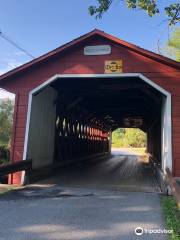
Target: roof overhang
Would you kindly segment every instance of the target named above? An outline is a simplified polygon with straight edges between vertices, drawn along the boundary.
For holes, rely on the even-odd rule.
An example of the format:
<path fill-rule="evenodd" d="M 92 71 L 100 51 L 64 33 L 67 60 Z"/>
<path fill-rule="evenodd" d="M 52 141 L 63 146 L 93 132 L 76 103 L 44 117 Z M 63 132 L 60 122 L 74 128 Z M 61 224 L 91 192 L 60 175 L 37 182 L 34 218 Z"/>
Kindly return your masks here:
<path fill-rule="evenodd" d="M 81 43 L 82 43 L 87 40 L 94 36 L 99 36 L 109 40 L 117 44 L 122 47 L 126 48 L 146 57 L 163 64 L 174 68 L 178 70 L 180 69 L 180 63 L 177 62 L 173 60 L 152 52 L 139 47 L 133 44 L 129 43 L 109 34 L 97 29 L 94 29 L 94 30 L 86 34 L 75 39 L 70 42 L 59 47 L 54 50 L 39 57 L 33 60 L 14 69 L 0 76 L 0 81 L 3 81 L 8 79 L 11 77 L 15 76 L 15 75 L 23 72 L 38 64 L 42 63 L 55 56 L 71 48 L 72 47 L 76 46 Z"/>

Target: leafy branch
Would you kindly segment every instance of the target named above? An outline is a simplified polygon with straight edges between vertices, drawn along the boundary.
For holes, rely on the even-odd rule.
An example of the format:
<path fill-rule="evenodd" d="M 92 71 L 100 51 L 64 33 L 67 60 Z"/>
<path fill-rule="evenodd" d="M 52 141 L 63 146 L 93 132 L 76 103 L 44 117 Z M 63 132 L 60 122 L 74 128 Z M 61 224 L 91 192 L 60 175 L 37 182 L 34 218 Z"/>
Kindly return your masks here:
<path fill-rule="evenodd" d="M 157 4 L 157 1 L 155 0 L 118 0 L 121 2 L 125 2 L 128 8 L 131 9 L 140 9 L 144 11 L 151 17 L 159 13 L 160 13 L 160 9 Z M 108 11 L 112 4 L 115 0 L 97 0 L 97 6 L 90 6 L 89 9 L 89 14 L 92 15 L 90 16 L 95 15 L 96 19 L 98 18 L 102 18 L 103 14 Z M 168 17 L 168 21 L 169 25 L 174 25 L 180 22 L 180 4 L 178 3 L 173 3 L 164 8 L 164 12 L 167 17 Z"/>

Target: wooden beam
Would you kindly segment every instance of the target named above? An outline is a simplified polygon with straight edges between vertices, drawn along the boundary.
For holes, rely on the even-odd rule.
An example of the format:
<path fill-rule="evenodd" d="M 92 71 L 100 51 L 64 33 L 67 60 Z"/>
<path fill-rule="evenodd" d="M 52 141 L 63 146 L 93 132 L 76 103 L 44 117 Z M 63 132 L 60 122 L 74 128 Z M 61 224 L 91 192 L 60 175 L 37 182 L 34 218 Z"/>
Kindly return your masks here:
<path fill-rule="evenodd" d="M 66 109 L 68 112 L 70 110 L 83 100 L 83 98 L 80 98 L 80 97 L 76 99 L 67 106 Z"/>
<path fill-rule="evenodd" d="M 26 170 L 31 170 L 32 168 L 32 160 L 22 160 L 24 161 L 20 161 L 15 163 L 10 163 L 2 165 L 0 165 L 0 176 L 5 176 L 5 175 L 21 171 Z"/>

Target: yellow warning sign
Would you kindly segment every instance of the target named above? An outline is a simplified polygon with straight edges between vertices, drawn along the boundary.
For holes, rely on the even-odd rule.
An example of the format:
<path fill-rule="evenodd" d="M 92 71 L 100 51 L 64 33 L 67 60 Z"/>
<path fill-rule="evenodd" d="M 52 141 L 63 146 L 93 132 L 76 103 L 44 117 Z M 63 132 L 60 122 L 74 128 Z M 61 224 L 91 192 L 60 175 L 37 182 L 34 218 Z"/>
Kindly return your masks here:
<path fill-rule="evenodd" d="M 105 73 L 122 73 L 122 60 L 107 60 L 109 61 L 105 61 Z"/>

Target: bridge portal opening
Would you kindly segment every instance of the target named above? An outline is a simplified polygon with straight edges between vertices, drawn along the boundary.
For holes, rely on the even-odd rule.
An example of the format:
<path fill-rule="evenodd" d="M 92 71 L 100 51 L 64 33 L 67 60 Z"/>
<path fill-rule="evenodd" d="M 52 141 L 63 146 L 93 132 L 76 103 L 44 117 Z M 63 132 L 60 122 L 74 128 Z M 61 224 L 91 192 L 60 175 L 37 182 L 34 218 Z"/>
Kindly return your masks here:
<path fill-rule="evenodd" d="M 142 130 L 141 129 L 134 126 L 133 128 L 119 128 L 115 129 L 112 133 L 111 146 L 111 151 L 114 151 L 114 149 L 134 150 L 136 152 L 141 154 L 142 153 L 146 153 L 147 151 L 147 133 Z"/>
<path fill-rule="evenodd" d="M 111 153 L 112 155 L 131 156 L 136 156 L 144 162 L 149 163 L 151 159 L 148 153 L 147 146 L 147 133 L 136 127 L 132 127 L 134 128 L 118 128 L 112 132 L 111 143 Z"/>
<path fill-rule="evenodd" d="M 79 162 L 89 163 L 93 159 L 108 156 L 111 152 L 112 133 L 115 129 L 122 128 L 138 128 L 142 130 L 147 137 L 147 151 L 151 156 L 153 161 L 163 170 L 168 164 L 166 148 L 169 143 L 168 122 L 168 96 L 149 80 L 144 79 L 138 75 L 105 76 L 101 75 L 91 76 L 60 76 L 56 76 L 37 88 L 33 90 L 30 94 L 28 115 L 24 153 L 24 158 L 32 159 L 33 165 L 33 171 L 39 174 L 41 169 L 55 169 L 62 166 L 72 164 Z"/>

